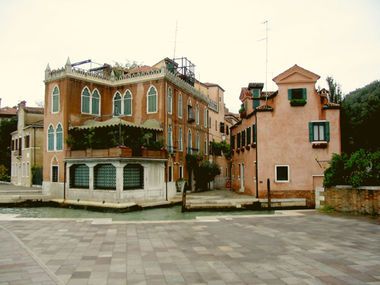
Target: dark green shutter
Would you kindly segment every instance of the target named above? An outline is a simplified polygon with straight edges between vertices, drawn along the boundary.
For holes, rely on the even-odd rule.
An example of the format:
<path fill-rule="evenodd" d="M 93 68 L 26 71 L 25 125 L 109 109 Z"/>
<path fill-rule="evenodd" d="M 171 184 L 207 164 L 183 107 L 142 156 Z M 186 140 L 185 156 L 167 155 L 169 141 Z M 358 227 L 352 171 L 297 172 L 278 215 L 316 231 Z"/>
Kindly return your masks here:
<path fill-rule="evenodd" d="M 254 123 L 252 127 L 253 129 L 253 142 L 256 143 L 257 139 L 257 133 L 256 126 Z"/>
<path fill-rule="evenodd" d="M 288 89 L 288 100 L 291 100 L 292 98 L 292 89 Z"/>
<path fill-rule="evenodd" d="M 302 93 L 303 99 L 307 100 L 307 89 L 306 88 L 302 88 Z"/>
<path fill-rule="evenodd" d="M 258 99 L 253 99 L 253 108 L 255 109 L 260 106 L 260 100 Z"/>
<path fill-rule="evenodd" d="M 313 130 L 313 123 L 311 122 L 307 123 L 309 124 L 309 141 L 312 142 L 314 137 Z"/>
<path fill-rule="evenodd" d="M 329 122 L 325 122 L 325 139 L 328 143 L 330 140 L 330 129 Z"/>

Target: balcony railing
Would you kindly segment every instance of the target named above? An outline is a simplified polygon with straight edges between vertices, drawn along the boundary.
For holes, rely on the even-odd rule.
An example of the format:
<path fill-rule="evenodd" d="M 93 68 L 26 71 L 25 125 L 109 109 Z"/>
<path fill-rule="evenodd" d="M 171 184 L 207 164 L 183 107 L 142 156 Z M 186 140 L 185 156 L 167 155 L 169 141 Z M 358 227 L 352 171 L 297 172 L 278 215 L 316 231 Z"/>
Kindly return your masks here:
<path fill-rule="evenodd" d="M 122 146 L 118 147 L 114 147 L 106 149 L 97 149 L 75 150 L 69 150 L 71 149 L 66 150 L 66 158 L 84 158 L 82 159 L 91 158 L 119 158 L 117 157 L 124 158 L 134 157 L 155 158 L 167 158 L 166 150 L 153 150 L 142 148 L 139 153 L 134 153 L 131 148 Z"/>

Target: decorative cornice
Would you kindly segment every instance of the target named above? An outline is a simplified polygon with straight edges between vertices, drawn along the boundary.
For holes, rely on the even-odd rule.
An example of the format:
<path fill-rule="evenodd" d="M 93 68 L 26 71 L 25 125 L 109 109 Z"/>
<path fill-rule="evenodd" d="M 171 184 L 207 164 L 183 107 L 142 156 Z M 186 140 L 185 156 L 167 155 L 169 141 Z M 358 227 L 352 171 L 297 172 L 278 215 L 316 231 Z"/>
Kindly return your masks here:
<path fill-rule="evenodd" d="M 114 87 L 141 82 L 162 79 L 166 79 L 179 87 L 184 90 L 191 94 L 198 99 L 208 104 L 209 100 L 204 94 L 197 90 L 191 85 L 183 80 L 179 78 L 169 71 L 165 67 L 158 69 L 153 69 L 149 71 L 135 73 L 131 74 L 127 74 L 118 78 L 114 76 L 107 77 L 102 74 L 75 68 L 63 68 L 51 71 L 45 70 L 45 78 L 44 82 L 46 83 L 57 80 L 62 79 L 66 77 L 71 78 L 78 79 Z"/>

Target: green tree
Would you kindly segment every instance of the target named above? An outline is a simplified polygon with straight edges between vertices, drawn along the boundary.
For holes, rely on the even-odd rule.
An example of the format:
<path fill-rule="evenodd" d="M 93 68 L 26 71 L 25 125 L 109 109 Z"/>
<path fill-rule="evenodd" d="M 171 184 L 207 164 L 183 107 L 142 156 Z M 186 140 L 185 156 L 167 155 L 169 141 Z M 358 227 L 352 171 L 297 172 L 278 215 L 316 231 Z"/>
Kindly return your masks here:
<path fill-rule="evenodd" d="M 329 76 L 326 78 L 327 84 L 328 82 L 329 94 L 330 92 L 329 97 L 330 102 L 335 103 L 339 103 L 339 105 L 342 101 L 342 95 L 341 86 L 335 81 L 333 77 Z"/>
<path fill-rule="evenodd" d="M 4 165 L 7 169 L 8 175 L 10 175 L 11 165 L 11 151 L 10 147 L 11 143 L 11 133 L 16 130 L 17 130 L 17 119 L 13 118 L 14 119 L 6 119 L 1 121 L 0 124 L 0 165 Z"/>
<path fill-rule="evenodd" d="M 375 81 L 346 95 L 341 106 L 341 118 L 342 140 L 342 148 L 344 152 L 351 153 L 362 148 L 369 151 L 373 151 L 380 150 L 380 137 L 379 133 L 380 111 L 380 81 Z"/>

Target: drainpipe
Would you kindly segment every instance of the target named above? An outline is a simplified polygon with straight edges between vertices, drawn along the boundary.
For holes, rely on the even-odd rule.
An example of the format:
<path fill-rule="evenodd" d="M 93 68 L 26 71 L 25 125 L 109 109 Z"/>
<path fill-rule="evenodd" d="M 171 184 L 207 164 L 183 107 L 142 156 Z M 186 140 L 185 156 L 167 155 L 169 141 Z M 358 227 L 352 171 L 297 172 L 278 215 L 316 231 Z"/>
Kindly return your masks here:
<path fill-rule="evenodd" d="M 167 137 L 166 135 L 168 128 L 167 108 L 167 83 L 165 80 L 165 90 L 163 93 L 165 94 L 164 99 L 164 123 L 165 121 L 164 128 L 164 136 L 166 142 Z M 166 180 L 165 186 L 166 190 L 165 195 L 165 200 L 168 201 L 168 172 L 169 154 L 165 164 L 165 182 Z M 172 129 L 173 131 L 173 128 Z"/>
<path fill-rule="evenodd" d="M 258 131 L 257 112 L 255 109 L 255 128 L 254 133 L 256 141 L 256 165 L 255 169 L 256 175 L 256 198 L 259 198 L 258 185 L 259 184 L 258 181 L 259 181 L 258 176 L 258 164 L 259 166 L 258 159 L 258 139 L 257 135 Z M 256 129 L 256 133 L 255 131 Z"/>

